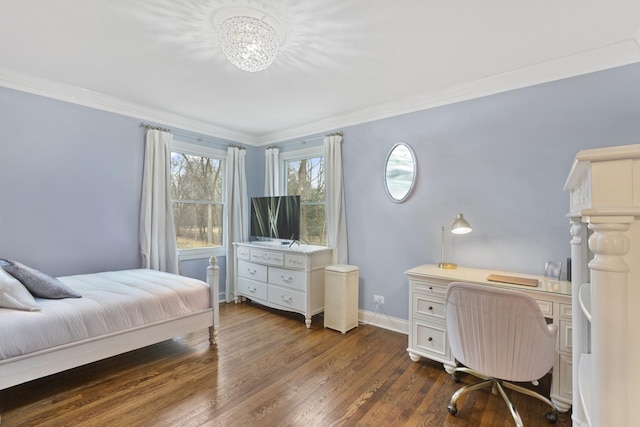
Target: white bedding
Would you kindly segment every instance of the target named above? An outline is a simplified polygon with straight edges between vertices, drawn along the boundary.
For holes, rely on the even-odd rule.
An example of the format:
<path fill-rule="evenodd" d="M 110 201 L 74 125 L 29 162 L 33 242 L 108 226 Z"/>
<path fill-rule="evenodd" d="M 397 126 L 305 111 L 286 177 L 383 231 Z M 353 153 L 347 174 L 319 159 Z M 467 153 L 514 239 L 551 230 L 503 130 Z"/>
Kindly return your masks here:
<path fill-rule="evenodd" d="M 138 326 L 205 310 L 211 308 L 209 285 L 199 280 L 153 270 L 137 269 L 60 277 L 58 279 L 81 294 L 83 298 L 71 298 L 59 300 L 36 298 L 37 303 L 43 308 L 38 312 L 32 312 L 0 308 L 0 360 L 80 340 L 123 330 Z"/>

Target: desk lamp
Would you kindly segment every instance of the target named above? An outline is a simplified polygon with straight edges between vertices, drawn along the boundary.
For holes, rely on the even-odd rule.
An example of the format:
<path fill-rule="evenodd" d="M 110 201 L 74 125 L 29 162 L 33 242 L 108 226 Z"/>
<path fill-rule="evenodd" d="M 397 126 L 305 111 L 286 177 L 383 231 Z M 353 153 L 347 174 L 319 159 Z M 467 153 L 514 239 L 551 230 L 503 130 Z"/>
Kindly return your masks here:
<path fill-rule="evenodd" d="M 441 249 L 441 261 L 438 265 L 439 268 L 444 269 L 456 269 L 458 264 L 452 263 L 448 263 L 444 261 L 445 253 L 445 227 L 451 223 L 451 233 L 456 234 L 466 234 L 472 231 L 470 224 L 464 219 L 462 213 L 458 213 L 453 221 L 446 224 L 442 226 Z"/>

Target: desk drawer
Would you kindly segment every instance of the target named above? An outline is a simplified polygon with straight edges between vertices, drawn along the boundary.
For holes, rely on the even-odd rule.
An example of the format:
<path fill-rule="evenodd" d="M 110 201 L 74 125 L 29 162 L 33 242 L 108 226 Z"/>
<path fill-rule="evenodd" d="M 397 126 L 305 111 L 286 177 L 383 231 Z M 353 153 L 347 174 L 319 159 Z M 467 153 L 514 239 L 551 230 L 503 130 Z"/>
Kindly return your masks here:
<path fill-rule="evenodd" d="M 537 303 L 541 310 L 543 315 L 550 318 L 553 317 L 553 304 L 551 301 L 541 300 L 536 300 Z"/>
<path fill-rule="evenodd" d="M 444 326 L 440 326 L 437 324 L 433 324 L 426 322 L 416 321 L 414 324 L 413 338 L 412 347 L 419 351 L 436 356 L 440 360 L 450 360 L 450 351 L 447 339 L 446 330 Z"/>
<path fill-rule="evenodd" d="M 571 353 L 572 349 L 572 325 L 571 321 L 564 320 L 560 320 L 558 331 L 559 335 L 559 351 Z"/>
<path fill-rule="evenodd" d="M 261 265 L 239 260 L 238 263 L 238 276 L 251 279 L 262 282 L 267 282 L 267 266 Z"/>
<path fill-rule="evenodd" d="M 440 298 L 444 301 L 444 299 L 446 296 L 447 285 L 433 283 L 424 281 L 416 280 L 412 280 L 411 283 L 413 291 L 423 293 L 421 294 L 429 295 Z"/>
<path fill-rule="evenodd" d="M 417 315 L 421 315 L 431 317 L 433 317 L 444 320 L 445 316 L 445 305 L 444 300 L 435 296 L 425 295 L 421 293 L 413 293 L 413 312 Z"/>

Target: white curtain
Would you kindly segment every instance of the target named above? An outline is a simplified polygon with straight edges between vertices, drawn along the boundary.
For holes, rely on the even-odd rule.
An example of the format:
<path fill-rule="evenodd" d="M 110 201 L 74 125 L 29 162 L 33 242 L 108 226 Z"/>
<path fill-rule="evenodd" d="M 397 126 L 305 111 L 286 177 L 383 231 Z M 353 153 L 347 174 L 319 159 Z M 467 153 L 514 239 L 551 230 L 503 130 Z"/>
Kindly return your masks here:
<path fill-rule="evenodd" d="M 276 147 L 272 147 L 265 150 L 265 185 L 264 196 L 276 196 L 280 195 L 279 186 L 279 149 Z"/>
<path fill-rule="evenodd" d="M 148 129 L 146 135 L 141 207 L 140 214 L 140 241 L 142 261 L 142 267 L 173 273 L 179 273 L 179 264 L 170 185 L 170 145 L 172 138 L 171 133 L 155 129 Z"/>
<path fill-rule="evenodd" d="M 333 264 L 348 264 L 348 254 L 346 220 L 344 196 L 341 143 L 343 138 L 341 134 L 325 135 L 324 142 L 325 166 L 325 185 L 327 234 L 328 246 L 333 249 Z"/>
<path fill-rule="evenodd" d="M 229 147 L 227 159 L 227 183 L 228 187 L 227 208 L 227 237 L 226 244 L 227 248 L 226 265 L 226 302 L 234 301 L 236 285 L 234 277 L 234 251 L 233 242 L 244 242 L 248 240 L 248 201 L 245 168 L 245 160 L 246 150 L 236 147 Z"/>

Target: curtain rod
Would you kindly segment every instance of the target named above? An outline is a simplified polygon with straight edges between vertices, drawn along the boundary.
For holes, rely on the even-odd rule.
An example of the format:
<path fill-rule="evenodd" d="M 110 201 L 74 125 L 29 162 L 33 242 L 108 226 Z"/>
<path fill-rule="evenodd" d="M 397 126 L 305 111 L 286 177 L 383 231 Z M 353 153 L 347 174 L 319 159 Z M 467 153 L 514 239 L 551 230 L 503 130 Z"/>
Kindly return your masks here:
<path fill-rule="evenodd" d="M 174 135 L 186 136 L 187 137 L 194 138 L 199 141 L 208 141 L 213 142 L 230 147 L 236 147 L 241 149 L 245 149 L 245 147 L 241 145 L 235 144 L 227 144 L 223 142 L 210 139 L 183 132 L 175 131 L 171 129 L 158 126 L 142 122 L 138 126 L 147 130 L 149 129 L 162 131 L 171 133 Z"/>
<path fill-rule="evenodd" d="M 294 140 L 286 142 L 270 145 L 266 147 L 266 149 L 277 148 L 288 145 L 297 143 L 302 144 L 306 144 L 307 142 L 314 141 L 320 139 L 324 139 L 324 137 L 333 136 L 340 135 L 338 136 L 343 136 L 343 131 L 337 131 L 329 134 L 315 136 L 313 137 L 300 140 Z"/>

